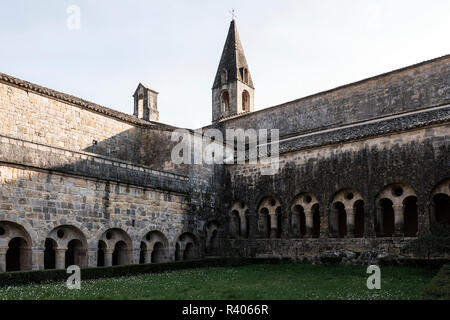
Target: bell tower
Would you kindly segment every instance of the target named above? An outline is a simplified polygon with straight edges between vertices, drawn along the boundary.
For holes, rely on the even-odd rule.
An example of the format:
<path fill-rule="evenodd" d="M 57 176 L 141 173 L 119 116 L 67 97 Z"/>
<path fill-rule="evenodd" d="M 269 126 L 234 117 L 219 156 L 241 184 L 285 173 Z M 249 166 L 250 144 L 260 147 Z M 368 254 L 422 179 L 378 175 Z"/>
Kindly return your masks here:
<path fill-rule="evenodd" d="M 222 118 L 246 112 L 252 112 L 254 109 L 254 88 L 248 65 L 245 56 L 242 45 L 240 41 L 234 18 L 230 25 L 222 54 L 212 89 L 212 122 L 218 121 Z"/>
<path fill-rule="evenodd" d="M 148 121 L 159 121 L 159 113 L 157 107 L 157 98 L 158 92 L 151 89 L 147 86 L 141 83 L 140 82 L 133 96 L 134 100 L 134 116 L 140 119 Z"/>

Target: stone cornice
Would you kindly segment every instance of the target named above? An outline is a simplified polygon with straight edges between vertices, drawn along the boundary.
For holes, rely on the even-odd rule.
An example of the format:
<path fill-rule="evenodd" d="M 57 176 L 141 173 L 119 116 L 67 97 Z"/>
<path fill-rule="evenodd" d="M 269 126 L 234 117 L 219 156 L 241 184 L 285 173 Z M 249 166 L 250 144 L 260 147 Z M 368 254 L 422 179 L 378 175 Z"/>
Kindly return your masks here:
<path fill-rule="evenodd" d="M 120 112 L 74 96 L 56 91 L 18 78 L 13 77 L 4 73 L 0 73 L 0 82 L 20 88 L 26 91 L 31 91 L 40 95 L 61 101 L 88 110 L 93 111 L 118 120 L 134 125 L 151 129 L 168 130 L 172 130 L 176 127 L 156 122 L 143 120 L 128 114 Z"/>

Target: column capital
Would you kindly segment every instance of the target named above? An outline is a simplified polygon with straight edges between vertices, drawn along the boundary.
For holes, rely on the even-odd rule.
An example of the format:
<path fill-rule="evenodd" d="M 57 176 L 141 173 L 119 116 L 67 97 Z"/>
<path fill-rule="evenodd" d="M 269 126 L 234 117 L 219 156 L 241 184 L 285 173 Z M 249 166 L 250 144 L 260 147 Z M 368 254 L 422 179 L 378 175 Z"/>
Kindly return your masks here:
<path fill-rule="evenodd" d="M 111 254 L 115 251 L 114 250 L 113 248 L 104 248 L 103 251 L 104 249 L 104 254 Z"/>

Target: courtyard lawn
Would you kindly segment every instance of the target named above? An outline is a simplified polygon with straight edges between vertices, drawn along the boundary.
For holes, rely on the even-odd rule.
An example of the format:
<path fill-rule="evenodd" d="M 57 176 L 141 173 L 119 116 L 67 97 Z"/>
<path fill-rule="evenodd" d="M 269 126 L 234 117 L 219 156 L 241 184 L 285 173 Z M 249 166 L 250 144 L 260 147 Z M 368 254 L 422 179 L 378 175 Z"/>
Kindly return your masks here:
<path fill-rule="evenodd" d="M 366 286 L 367 277 L 371 275 L 366 273 L 366 266 L 341 266 L 298 264 L 259 264 L 237 267 L 227 267 L 207 268 L 183 270 L 156 274 L 145 274 L 136 276 L 81 281 L 81 290 L 68 290 L 64 282 L 0 288 L 0 299 L 163 299 L 301 299 L 420 299 L 420 295 L 437 271 L 410 267 L 381 267 L 381 290 L 369 290 Z"/>

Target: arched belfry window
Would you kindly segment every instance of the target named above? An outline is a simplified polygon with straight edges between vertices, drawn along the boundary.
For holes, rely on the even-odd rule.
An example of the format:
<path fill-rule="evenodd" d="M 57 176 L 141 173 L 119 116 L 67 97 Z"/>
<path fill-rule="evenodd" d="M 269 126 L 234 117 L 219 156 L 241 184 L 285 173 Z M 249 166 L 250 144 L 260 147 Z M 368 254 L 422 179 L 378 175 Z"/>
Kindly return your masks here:
<path fill-rule="evenodd" d="M 244 112 L 249 111 L 250 99 L 249 93 L 245 90 L 243 90 L 242 95 L 242 111 Z"/>
<path fill-rule="evenodd" d="M 249 81 L 249 76 L 248 69 L 246 68 L 244 68 L 243 73 L 243 81 L 246 83 L 250 82 Z"/>
<path fill-rule="evenodd" d="M 223 69 L 221 73 L 221 83 L 223 84 L 227 82 L 228 80 L 228 73 L 226 69 Z"/>
<path fill-rule="evenodd" d="M 221 96 L 221 100 L 222 112 L 226 112 L 229 111 L 229 95 L 228 91 L 223 91 Z"/>
<path fill-rule="evenodd" d="M 138 118 L 143 118 L 144 116 L 144 108 L 143 103 L 144 105 L 144 99 L 143 94 L 139 94 L 138 99 L 138 107 L 137 105 Z"/>

